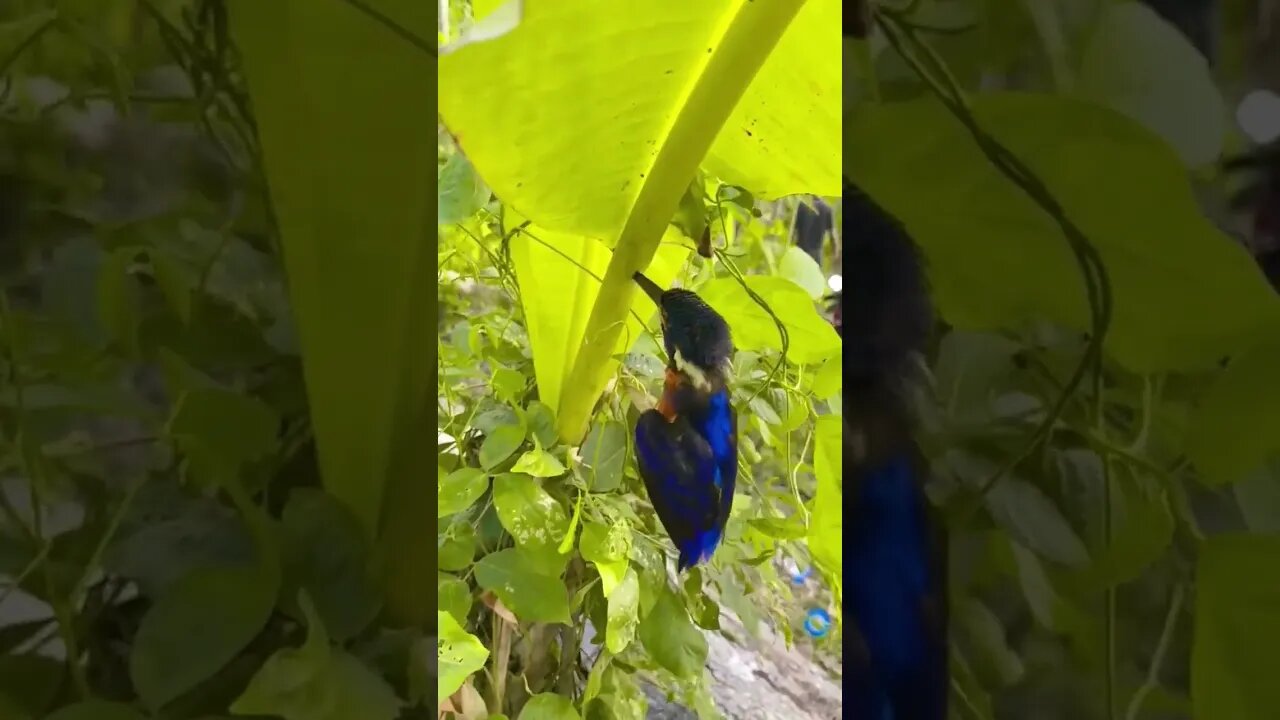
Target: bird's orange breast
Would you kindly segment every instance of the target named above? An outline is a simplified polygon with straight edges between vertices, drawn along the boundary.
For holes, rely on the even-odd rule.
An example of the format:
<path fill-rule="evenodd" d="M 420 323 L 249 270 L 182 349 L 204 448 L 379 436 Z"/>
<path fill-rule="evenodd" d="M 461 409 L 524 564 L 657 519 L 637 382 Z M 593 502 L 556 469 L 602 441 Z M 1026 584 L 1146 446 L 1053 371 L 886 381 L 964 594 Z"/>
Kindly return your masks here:
<path fill-rule="evenodd" d="M 665 373 L 664 388 L 656 408 L 668 423 L 673 422 L 678 414 L 675 406 L 674 399 L 683 381 L 681 374 L 668 366 Z"/>

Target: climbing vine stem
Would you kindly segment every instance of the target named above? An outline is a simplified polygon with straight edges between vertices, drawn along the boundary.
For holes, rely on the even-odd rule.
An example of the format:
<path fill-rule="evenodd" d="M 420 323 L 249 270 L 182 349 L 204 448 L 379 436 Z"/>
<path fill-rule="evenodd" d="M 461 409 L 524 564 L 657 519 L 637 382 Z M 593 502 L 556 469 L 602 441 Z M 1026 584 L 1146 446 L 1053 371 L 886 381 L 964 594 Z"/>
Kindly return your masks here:
<path fill-rule="evenodd" d="M 978 501 L 1012 469 L 1032 453 L 1049 435 L 1071 398 L 1092 370 L 1095 396 L 1100 389 L 1102 381 L 1102 344 L 1111 322 L 1113 301 L 1111 285 L 1104 265 L 1095 247 L 1072 220 L 1040 179 L 1009 150 L 978 124 L 962 92 L 940 58 L 910 27 L 902 22 L 898 12 L 882 7 L 876 7 L 875 17 L 889 44 L 901 55 L 944 105 L 965 127 L 992 164 L 1005 175 L 1055 220 L 1062 230 L 1079 265 L 1086 287 L 1090 311 L 1091 329 L 1086 350 L 1052 408 L 1036 429 L 1027 445 L 980 485 Z"/>
<path fill-rule="evenodd" d="M 1049 438 L 1056 423 L 1087 375 L 1091 373 L 1097 431 L 1105 437 L 1104 426 L 1102 346 L 1112 318 L 1113 303 L 1112 290 L 1105 266 L 1096 248 L 1067 214 L 1040 178 L 1006 147 L 979 125 L 964 94 L 940 57 L 919 35 L 908 18 L 909 12 L 878 6 L 874 10 L 874 18 L 889 44 L 904 59 L 944 106 L 965 128 L 983 153 L 995 167 L 1054 219 L 1062 231 L 1079 266 L 1086 288 L 1090 312 L 1090 333 L 1086 349 L 1062 392 L 1022 450 L 981 483 L 977 495 L 960 517 L 975 511 L 991 488 Z M 1115 587 L 1108 587 L 1105 593 L 1106 621 L 1104 629 L 1106 650 L 1105 685 L 1106 718 L 1115 718 L 1114 690 L 1116 665 L 1114 642 Z M 1108 459 L 1104 458 L 1103 503 L 1104 542 L 1109 545 L 1112 526 L 1111 476 Z"/>

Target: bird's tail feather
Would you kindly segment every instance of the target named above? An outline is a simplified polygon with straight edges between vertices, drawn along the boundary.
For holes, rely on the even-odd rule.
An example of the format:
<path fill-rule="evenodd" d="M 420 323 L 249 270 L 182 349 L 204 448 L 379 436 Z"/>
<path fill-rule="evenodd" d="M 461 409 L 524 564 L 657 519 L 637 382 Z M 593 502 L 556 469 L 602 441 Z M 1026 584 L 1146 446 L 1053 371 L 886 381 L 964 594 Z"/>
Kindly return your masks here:
<path fill-rule="evenodd" d="M 851 717 L 869 720 L 946 720 L 947 680 L 947 652 L 945 618 L 940 607 L 945 601 L 938 564 L 932 556 L 936 550 L 916 461 L 909 451 L 895 455 L 856 478 L 852 522 L 847 524 L 845 571 L 848 597 L 862 645 L 862 655 L 851 664 Z"/>

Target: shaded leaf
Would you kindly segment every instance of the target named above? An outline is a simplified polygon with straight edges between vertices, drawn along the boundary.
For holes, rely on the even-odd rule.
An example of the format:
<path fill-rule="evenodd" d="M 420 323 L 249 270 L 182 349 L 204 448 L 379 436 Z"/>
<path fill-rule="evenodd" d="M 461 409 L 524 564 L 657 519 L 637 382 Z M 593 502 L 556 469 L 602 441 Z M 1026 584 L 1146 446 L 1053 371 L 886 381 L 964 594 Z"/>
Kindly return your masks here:
<path fill-rule="evenodd" d="M 462 152 L 454 152 L 439 171 L 437 179 L 437 225 L 445 225 L 463 222 L 474 214 L 487 202 L 490 192 Z"/>
<path fill-rule="evenodd" d="M 179 446 L 198 467 L 209 473 L 234 474 L 243 464 L 262 458 L 278 447 L 279 417 L 269 406 L 254 397 L 218 388 L 203 388 L 189 391 L 181 399 L 169 429 Z"/>
<path fill-rule="evenodd" d="M 45 717 L 45 720 L 145 720 L 143 715 L 128 705 L 120 703 L 97 700 L 88 700 L 66 706 Z"/>
<path fill-rule="evenodd" d="M 652 659 L 679 678 L 689 679 L 699 676 L 706 662 L 708 651 L 707 642 L 701 631 L 691 622 L 684 606 L 675 595 L 664 587 L 659 590 L 656 604 L 640 623 L 639 637 Z"/>
<path fill-rule="evenodd" d="M 553 411 L 543 403 L 535 401 L 530 404 L 527 410 L 527 420 L 532 437 L 543 447 L 549 447 L 555 444 L 557 437 L 555 427 L 555 420 Z"/>
<path fill-rule="evenodd" d="M 382 594 L 368 569 L 369 549 L 358 520 L 350 510 L 334 497 L 318 489 L 300 488 L 292 492 L 283 512 L 282 526 L 286 540 L 286 597 L 297 598 L 297 589 L 305 590 L 329 635 L 339 642 L 349 639 L 370 623 L 382 606 Z"/>
<path fill-rule="evenodd" d="M 232 510 L 212 498 L 192 497 L 171 485 L 148 482 L 139 489 L 133 503 L 103 557 L 104 566 L 112 572 L 135 581 L 147 596 L 158 597 L 190 571 L 202 567 L 242 567 L 255 561 L 256 553 L 252 536 L 242 519 Z"/>
<path fill-rule="evenodd" d="M 519 619 L 525 622 L 569 623 L 568 594 L 563 583 L 559 578 L 541 574 L 531 569 L 526 559 L 516 549 L 506 549 L 487 555 L 475 565 L 475 576 L 480 587 L 494 592 Z"/>
<path fill-rule="evenodd" d="M 451 614 L 460 625 L 465 623 L 472 604 L 472 599 L 470 590 L 466 583 L 454 576 L 444 573 L 438 573 L 437 585 L 439 610 Z"/>
<path fill-rule="evenodd" d="M 1233 485 L 1234 494 L 1248 529 L 1252 532 L 1266 534 L 1280 534 L 1280 462 L 1273 461 L 1266 467 L 1249 475 Z"/>
<path fill-rule="evenodd" d="M 1073 90 L 1082 97 L 1108 106 L 1138 121 L 1160 136 L 1174 148 L 1188 166 L 1197 167 L 1217 161 L 1227 134 L 1227 109 L 1206 59 L 1177 27 L 1164 19 L 1148 5 L 1137 2 L 1113 2 L 1102 6 L 1091 37 L 1086 41 Z"/>
<path fill-rule="evenodd" d="M 573 706 L 572 699 L 552 693 L 540 693 L 530 698 L 517 717 L 517 720 L 581 720 L 580 716 Z"/>
<path fill-rule="evenodd" d="M 1098 249 L 1114 290 L 1114 317 L 1105 342 L 1107 353 L 1136 373 L 1202 368 L 1247 345 L 1280 314 L 1280 302 L 1248 253 L 1207 220 L 1192 193 L 1183 165 L 1169 147 L 1135 122 L 1106 108 L 1057 96 L 1016 93 L 987 93 L 973 98 L 975 119 L 1039 175 L 1071 218 Z M 1088 329 L 1088 307 L 1079 270 L 1056 222 L 997 170 L 945 108 L 931 99 L 909 102 L 860 105 L 846 120 L 843 132 L 859 150 L 850 153 L 844 171 L 906 226 L 925 254 L 933 297 L 947 323 L 966 330 L 995 330 L 1048 319 L 1080 332 Z M 962 227 L 979 242 L 957 242 L 956 227 Z"/>
<path fill-rule="evenodd" d="M 583 466 L 588 469 L 592 489 L 597 492 L 606 492 L 616 489 L 621 483 L 627 448 L 627 434 L 625 424 L 615 421 L 607 421 L 593 427 L 580 451 Z"/>
<path fill-rule="evenodd" d="M 447 475 L 438 478 L 438 496 L 437 517 L 442 518 L 462 511 L 470 507 L 483 493 L 488 487 L 488 477 L 482 470 L 467 467 L 458 469 Z"/>
<path fill-rule="evenodd" d="M 0 711 L 15 713 L 19 719 L 40 717 L 55 700 L 66 675 L 65 663 L 55 659 L 32 654 L 0 656 Z"/>
<path fill-rule="evenodd" d="M 288 720 L 392 720 L 399 712 L 401 703 L 389 685 L 358 659 L 339 648 L 331 647 L 324 626 L 304 593 L 299 601 L 307 620 L 308 634 L 302 647 L 278 649 L 256 673 L 243 692 L 231 705 L 231 712 L 242 715 L 273 715 Z"/>
<path fill-rule="evenodd" d="M 325 489 L 353 510 L 370 539 L 379 527 L 425 545 L 422 517 L 431 510 L 425 498 L 399 499 L 382 513 L 383 495 L 389 477 L 421 479 L 430 469 L 414 452 L 421 439 L 412 417 L 431 405 L 429 383 L 436 366 L 422 339 L 433 335 L 436 318 L 428 309 L 436 270 L 429 235 L 436 137 L 426 129 L 439 121 L 433 98 L 421 80 L 436 73 L 436 59 L 409 43 L 397 41 L 353 4 L 289 0 L 271 3 L 237 0 L 228 3 L 227 22 L 248 90 L 274 220 L 282 243 L 292 319 L 296 322 L 311 417 Z M 413 0 L 384 0 L 377 10 L 417 36 L 429 36 L 436 23 L 436 7 Z M 398 569 L 388 574 L 388 584 L 398 587 L 415 582 Z M 395 105 L 398 112 L 383 115 L 368 110 Z M 423 562 L 421 572 L 429 583 L 430 568 Z"/>
<path fill-rule="evenodd" d="M 1203 397 L 1196 412 L 1186 451 L 1207 483 L 1217 485 L 1233 482 L 1262 467 L 1266 461 L 1280 454 L 1280 435 L 1273 430 L 1280 425 L 1280 384 L 1274 381 L 1276 370 L 1280 365 L 1280 342 L 1273 339 L 1262 343 L 1235 358 L 1213 383 Z"/>
<path fill-rule="evenodd" d="M 1216 717 L 1261 720 L 1270 717 L 1274 708 L 1280 705 L 1280 687 L 1269 670 L 1280 658 L 1280 586 L 1271 580 L 1280 561 L 1280 537 L 1233 534 L 1212 536 L 1202 544 L 1197 562 L 1194 635 L 1191 662 L 1191 693 L 1195 717 Z"/>
<path fill-rule="evenodd" d="M 960 609 L 959 623 L 986 669 L 1001 685 L 1008 686 L 1021 680 L 1025 672 L 1025 668 L 1020 658 L 1014 650 L 1009 647 L 1004 628 L 997 617 L 980 601 L 970 598 L 963 602 Z"/>
<path fill-rule="evenodd" d="M 1095 551 L 1086 575 L 1102 586 L 1122 583 L 1137 579 L 1145 569 L 1160 558 L 1173 540 L 1175 523 L 1167 492 L 1157 479 L 1144 472 L 1140 473 L 1123 464 L 1112 468 L 1110 489 L 1113 524 L 1110 544 Z"/>
<path fill-rule="evenodd" d="M 455 523 L 441 536 L 438 542 L 438 562 L 440 570 L 461 570 L 470 565 L 475 555 L 477 543 L 475 529 L 468 523 Z"/>
<path fill-rule="evenodd" d="M 1083 542 L 1050 499 L 1034 485 L 1017 478 L 1007 477 L 997 483 L 986 495 L 985 502 L 994 520 L 1015 538 L 1039 554 L 1055 562 L 1074 567 L 1083 567 L 1089 563 L 1089 554 Z"/>
<path fill-rule="evenodd" d="M 198 569 L 183 577 L 154 604 L 143 617 L 130 657 L 130 676 L 139 695 L 149 707 L 158 708 L 210 677 L 239 653 L 258 633 L 266 623 L 274 607 L 280 578 L 257 567 Z"/>
<path fill-rule="evenodd" d="M 155 280 L 175 314 L 185 323 L 190 323 L 192 312 L 192 292 L 194 287 L 188 274 L 172 257 L 163 253 L 152 253 L 150 257 Z"/>
<path fill-rule="evenodd" d="M 138 351 L 138 329 L 141 317 L 141 304 L 140 289 L 130 270 L 134 260 L 135 248 L 120 248 L 107 255 L 100 267 L 98 282 L 98 302 L 100 321 L 114 344 L 125 353 L 131 355 Z"/>
<path fill-rule="evenodd" d="M 512 455 L 524 441 L 526 434 L 525 428 L 517 425 L 505 425 L 495 429 L 485 437 L 480 450 L 479 459 L 482 467 L 488 470 L 492 470 Z"/>

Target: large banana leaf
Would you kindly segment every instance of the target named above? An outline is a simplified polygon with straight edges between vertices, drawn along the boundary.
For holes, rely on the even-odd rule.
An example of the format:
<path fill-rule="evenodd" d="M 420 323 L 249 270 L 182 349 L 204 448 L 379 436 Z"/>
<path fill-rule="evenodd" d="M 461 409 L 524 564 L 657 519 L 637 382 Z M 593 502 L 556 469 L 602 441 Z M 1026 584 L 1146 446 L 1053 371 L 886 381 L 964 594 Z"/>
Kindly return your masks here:
<path fill-rule="evenodd" d="M 598 292 L 566 292 L 566 283 L 529 276 L 547 271 L 543 263 L 516 261 L 543 401 L 558 409 L 559 433 L 570 443 L 582 439 L 590 410 L 617 366 L 609 360 L 631 336 L 626 318 L 635 298 L 631 273 L 649 267 L 679 200 L 701 165 L 729 183 L 740 184 L 764 198 L 799 192 L 838 194 L 840 147 L 840 4 L 834 0 L 726 0 L 601 3 L 591 0 L 527 1 L 519 27 L 494 40 L 465 45 L 441 57 L 439 107 L 443 120 L 487 184 L 504 203 L 547 232 L 581 236 L 593 242 L 563 240 L 574 262 L 599 268 L 601 247 L 614 249 Z M 547 377 L 573 378 L 557 385 Z"/>
<path fill-rule="evenodd" d="M 305 0 L 237 0 L 230 4 L 231 28 L 242 57 L 258 127 L 274 212 L 281 232 L 292 307 L 299 335 L 312 419 L 325 488 L 352 508 L 372 536 L 382 524 L 398 525 L 382 516 L 383 495 L 391 475 L 420 482 L 426 472 L 409 461 L 426 432 L 424 417 L 428 399 L 430 317 L 426 305 L 429 300 L 429 193 L 435 180 L 432 100 L 428 90 L 434 59 L 349 3 Z M 430 36 L 436 8 L 413 0 L 381 0 L 378 11 L 422 37 Z M 431 518 L 429 494 L 415 506 L 397 500 L 392 515 Z M 417 556 L 406 547 L 401 555 Z"/>
<path fill-rule="evenodd" d="M 591 310 L 599 293 L 600 279 L 605 273 L 612 254 L 602 242 L 585 236 L 547 231 L 532 226 L 527 233 L 519 233 L 510 241 L 511 255 L 520 282 L 522 303 L 532 344 L 535 373 L 540 395 L 558 417 L 562 390 L 569 382 L 570 363 L 582 342 Z M 673 227 L 644 273 L 658 284 L 670 285 L 689 254 L 689 244 Z M 625 352 L 646 329 L 636 317 L 648 319 L 654 316 L 655 308 L 648 296 L 637 295 L 631 302 L 631 312 L 625 318 L 626 326 L 615 346 L 613 355 Z M 608 368 L 610 376 L 621 362 L 610 357 Z"/>

